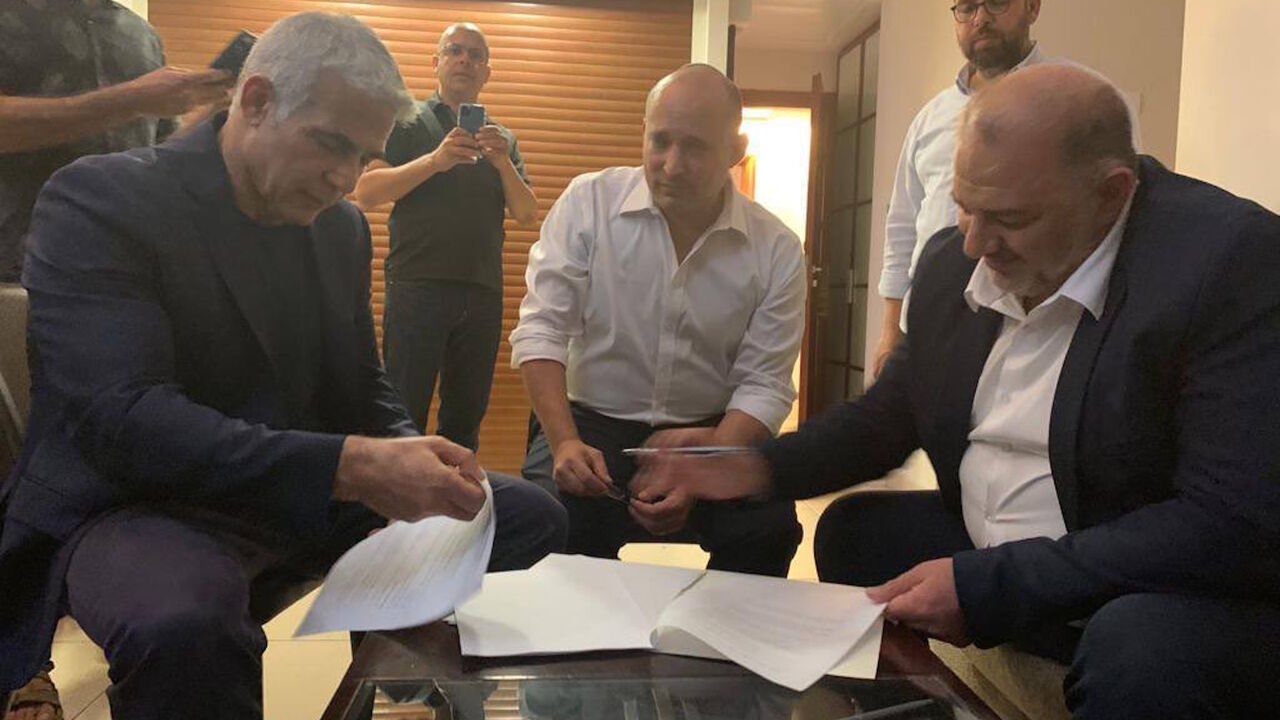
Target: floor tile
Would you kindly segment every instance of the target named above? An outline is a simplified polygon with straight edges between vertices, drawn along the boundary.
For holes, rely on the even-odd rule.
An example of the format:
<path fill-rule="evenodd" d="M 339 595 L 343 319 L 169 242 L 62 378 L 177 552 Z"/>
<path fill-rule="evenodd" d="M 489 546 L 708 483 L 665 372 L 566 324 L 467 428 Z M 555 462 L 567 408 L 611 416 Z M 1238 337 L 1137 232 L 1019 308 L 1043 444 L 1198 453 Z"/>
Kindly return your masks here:
<path fill-rule="evenodd" d="M 51 677 L 58 688 L 66 717 L 70 718 L 82 712 L 97 700 L 109 685 L 106 662 L 101 650 L 86 639 L 82 642 L 61 641 L 53 644 L 52 657 L 55 667 Z"/>
<path fill-rule="evenodd" d="M 64 616 L 59 622 L 55 630 L 54 642 L 92 642 L 84 633 L 76 621 L 68 616 Z"/>
<path fill-rule="evenodd" d="M 631 543 L 623 547 L 619 553 L 619 558 L 625 561 L 667 566 L 691 568 L 704 568 L 710 556 L 697 545 L 693 544 L 665 543 Z"/>
<path fill-rule="evenodd" d="M 345 637 L 340 640 L 323 641 L 307 640 L 280 640 L 269 643 L 264 659 L 264 715 L 272 720 L 313 720 L 321 716 L 351 661 L 350 645 Z"/>
<path fill-rule="evenodd" d="M 105 695 L 101 695 L 87 708 L 75 715 L 66 712 L 64 704 L 64 716 L 70 720 L 111 720 L 111 715 L 108 701 Z"/>

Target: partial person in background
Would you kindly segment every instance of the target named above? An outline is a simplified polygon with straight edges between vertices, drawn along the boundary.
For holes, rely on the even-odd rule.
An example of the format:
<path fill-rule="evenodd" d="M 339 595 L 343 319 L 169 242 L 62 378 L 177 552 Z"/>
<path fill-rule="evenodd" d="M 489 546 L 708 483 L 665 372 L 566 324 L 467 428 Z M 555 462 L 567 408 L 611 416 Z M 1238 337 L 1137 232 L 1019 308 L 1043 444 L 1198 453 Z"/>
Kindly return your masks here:
<path fill-rule="evenodd" d="M 438 434 L 473 450 L 478 449 L 480 425 L 487 408 L 500 336 L 503 311 L 502 254 L 505 212 L 524 225 L 536 220 L 537 205 L 513 134 L 486 114 L 474 135 L 458 125 L 462 104 L 475 104 L 491 73 L 489 48 L 483 31 L 471 22 L 451 24 L 440 37 L 433 63 L 438 79 L 438 91 L 419 105 L 419 117 L 411 124 L 394 129 L 382 159 L 374 160 L 356 186 L 357 203 L 366 210 L 394 200 L 389 222 L 390 251 L 385 264 L 386 289 L 383 325 L 383 354 L 389 380 L 398 391 L 419 431 L 425 431 L 431 400 L 439 380 Z"/>
<path fill-rule="evenodd" d="M 520 368 L 535 414 L 522 474 L 557 494 L 570 513 L 569 551 L 608 559 L 630 540 L 671 535 L 689 527 L 710 554 L 710 568 L 785 576 L 801 536 L 793 501 L 698 503 L 682 491 L 658 498 L 627 497 L 627 485 L 636 465 L 621 450 L 643 444 L 659 428 L 686 427 L 667 439 L 681 445 L 742 445 L 764 440 L 777 432 L 796 396 L 791 377 L 803 333 L 805 263 L 801 242 L 778 218 L 737 191 L 728 174 L 745 153 L 747 138 L 740 133 L 742 106 L 739 90 L 721 72 L 707 65 L 688 65 L 660 80 L 649 93 L 644 124 L 643 167 L 609 169 L 576 177 L 553 207 L 530 254 L 519 324 L 511 335 L 512 365 Z"/>
<path fill-rule="evenodd" d="M 174 128 L 174 118 L 194 109 L 228 100 L 233 78 L 218 70 L 191 72 L 165 66 L 161 41 L 149 23 L 128 9 L 110 0 L 0 0 L 0 283 L 17 283 L 24 258 L 24 240 L 39 189 L 55 171 L 82 156 L 145 147 L 165 138 Z M 48 664 L 30 683 L 0 705 L 5 720 L 51 720 L 63 714 Z"/>
<path fill-rule="evenodd" d="M 939 93 L 919 111 L 908 130 L 897 167 L 886 224 L 883 267 L 878 289 L 885 306 L 881 334 L 872 363 L 872 375 L 878 377 L 886 359 L 907 329 L 904 308 L 918 259 L 928 240 L 939 231 L 956 224 L 957 208 L 952 196 L 953 167 L 958 119 L 973 93 L 1013 71 L 1043 63 L 1073 63 L 1044 55 L 1030 32 L 1040 13 L 1042 0 L 957 0 L 952 8 L 958 45 L 967 61 L 958 74 L 956 82 Z M 1135 118 L 1131 115 L 1135 139 L 1139 136 Z"/>
<path fill-rule="evenodd" d="M 386 522 L 440 515 L 469 520 L 486 504 L 485 475 L 472 452 L 441 437 L 420 437 L 381 371 L 370 305 L 372 239 L 364 216 L 345 199 L 370 158 L 381 155 L 394 122 L 412 119 L 415 108 L 393 59 L 373 31 L 351 16 L 312 12 L 284 17 L 264 34 L 248 56 L 231 108 L 158 147 L 84 158 L 57 172 L 39 195 L 22 279 L 29 292 L 33 379 L 31 420 L 19 464 L 3 489 L 6 502 L 0 536 L 0 692 L 25 682 L 47 656 L 59 616 L 67 613 L 106 654 L 112 685 L 105 691 L 115 718 L 261 718 L 263 623 L 318 585 L 336 558 Z M 489 569 L 519 569 L 562 547 L 567 521 L 557 502 L 534 484 L 489 473 L 495 529 Z"/>
<path fill-rule="evenodd" d="M 173 132 L 175 118 L 195 108 L 227 101 L 234 78 L 220 70 L 187 71 L 165 66 L 161 39 L 146 21 L 122 5 L 106 0 L 0 0 L 0 282 L 18 282 L 23 256 L 23 240 L 40 187 L 58 169 L 83 156 L 120 151 L 153 144 Z"/>
<path fill-rule="evenodd" d="M 1070 665 L 1063 688 L 1065 706 L 1080 720 L 1274 717 L 1280 700 L 1280 306 L 1280 218 L 1257 204 L 1173 172 L 1134 151 L 1128 110 L 1119 92 L 1092 73 L 1059 64 L 1018 71 L 976 95 L 963 114 L 955 163 L 959 227 L 933 236 L 922 256 L 909 311 L 911 328 L 867 394 L 748 454 L 712 459 L 663 458 L 636 477 L 644 492 L 708 498 L 816 496 L 884 476 L 922 447 L 938 472 L 938 491 L 849 493 L 827 507 L 815 532 L 815 560 L 820 580 L 864 586 L 890 619 L 957 646 L 1009 644 Z"/>

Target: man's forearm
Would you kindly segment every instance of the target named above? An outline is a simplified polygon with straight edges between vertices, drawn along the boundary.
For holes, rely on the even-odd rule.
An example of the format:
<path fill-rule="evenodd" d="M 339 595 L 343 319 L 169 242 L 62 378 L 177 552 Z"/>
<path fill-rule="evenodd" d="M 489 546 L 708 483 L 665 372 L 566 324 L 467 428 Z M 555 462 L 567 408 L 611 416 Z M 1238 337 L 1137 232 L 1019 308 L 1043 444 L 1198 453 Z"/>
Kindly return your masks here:
<path fill-rule="evenodd" d="M 520 370 L 535 413 L 552 449 L 564 441 L 578 438 L 577 428 L 572 416 L 568 399 L 565 367 L 556 360 L 530 360 L 520 365 Z"/>
<path fill-rule="evenodd" d="M 78 95 L 56 98 L 36 98 L 0 96 L 0 153 L 25 152 L 63 144 L 102 133 L 143 116 L 135 108 L 133 89 L 126 83 Z"/>
<path fill-rule="evenodd" d="M 766 440 L 773 435 L 766 426 L 751 415 L 739 410 L 731 409 L 725 415 L 716 428 L 714 435 L 716 445 L 747 446 Z"/>
<path fill-rule="evenodd" d="M 533 191 L 516 170 L 509 157 L 497 164 L 507 208 L 511 216 L 520 224 L 530 224 L 536 220 L 537 212 L 537 201 Z"/>
<path fill-rule="evenodd" d="M 357 204 L 363 210 L 368 210 L 386 203 L 396 201 L 437 173 L 433 155 L 428 154 L 396 167 L 381 163 L 365 172 L 358 181 L 354 192 Z"/>

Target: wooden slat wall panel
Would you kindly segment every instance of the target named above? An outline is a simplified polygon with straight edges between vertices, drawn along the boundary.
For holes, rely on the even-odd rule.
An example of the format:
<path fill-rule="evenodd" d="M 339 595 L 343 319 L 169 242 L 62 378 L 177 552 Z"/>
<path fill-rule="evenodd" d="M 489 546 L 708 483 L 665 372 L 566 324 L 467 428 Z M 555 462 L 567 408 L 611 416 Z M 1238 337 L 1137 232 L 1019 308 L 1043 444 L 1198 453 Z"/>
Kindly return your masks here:
<path fill-rule="evenodd" d="M 374 28 L 393 53 L 414 96 L 425 99 L 436 87 L 431 61 L 439 35 L 452 21 L 475 21 L 485 30 L 492 48 L 492 76 L 481 97 L 488 110 L 516 133 L 539 204 L 539 222 L 574 176 L 613 165 L 634 165 L 640 162 L 643 106 L 647 91 L 659 77 L 689 60 L 692 15 L 691 0 L 594 0 L 533 3 L 425 0 L 375 0 L 371 3 L 310 0 L 150 0 L 149 19 L 163 37 L 171 64 L 203 68 L 240 28 L 260 33 L 281 16 L 305 10 L 324 10 L 354 15 Z M 529 406 L 518 372 L 509 369 L 510 347 L 505 339 L 516 323 L 528 250 L 539 234 L 536 228 L 520 228 L 508 221 L 504 255 L 504 329 L 489 409 L 481 434 L 481 460 L 492 469 L 516 473 L 522 461 Z M 383 300 L 383 264 L 387 251 L 387 206 L 368 213 L 374 239 L 374 311 L 380 329 Z"/>

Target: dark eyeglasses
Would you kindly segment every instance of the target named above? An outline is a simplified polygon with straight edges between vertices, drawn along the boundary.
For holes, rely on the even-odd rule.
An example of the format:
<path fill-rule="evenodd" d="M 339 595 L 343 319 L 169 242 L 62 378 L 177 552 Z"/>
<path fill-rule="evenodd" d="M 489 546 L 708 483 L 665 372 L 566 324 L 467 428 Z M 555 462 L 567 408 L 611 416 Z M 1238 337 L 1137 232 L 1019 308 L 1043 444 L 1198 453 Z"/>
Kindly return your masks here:
<path fill-rule="evenodd" d="M 467 46 L 457 43 L 449 43 L 440 48 L 440 54 L 449 57 L 457 58 L 465 53 L 471 62 L 478 64 L 485 64 L 487 61 L 487 52 L 484 48 Z"/>
<path fill-rule="evenodd" d="M 977 15 L 979 8 L 985 7 L 989 15 L 994 16 L 1004 14 L 1011 6 L 1013 0 L 982 0 L 975 2 L 964 1 L 958 3 L 951 8 L 956 21 L 960 23 L 967 23 L 972 21 Z"/>

